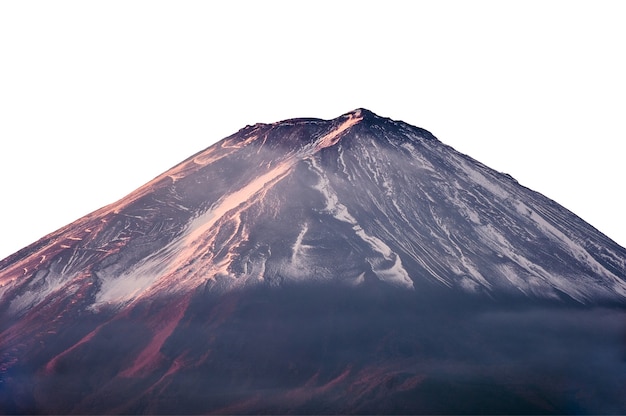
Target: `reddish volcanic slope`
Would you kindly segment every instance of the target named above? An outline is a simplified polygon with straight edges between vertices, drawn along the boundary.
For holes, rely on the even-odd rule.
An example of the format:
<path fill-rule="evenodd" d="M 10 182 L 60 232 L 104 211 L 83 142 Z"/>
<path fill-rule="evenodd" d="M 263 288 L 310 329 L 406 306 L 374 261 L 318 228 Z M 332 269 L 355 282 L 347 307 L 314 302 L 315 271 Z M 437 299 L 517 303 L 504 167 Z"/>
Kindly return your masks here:
<path fill-rule="evenodd" d="M 625 309 L 626 305 L 626 250 L 553 201 L 439 142 L 427 131 L 359 109 L 332 120 L 300 119 L 249 126 L 177 165 L 119 201 L 90 214 L 45 237 L 0 262 L 0 413 L 187 413 L 626 413 Z"/>

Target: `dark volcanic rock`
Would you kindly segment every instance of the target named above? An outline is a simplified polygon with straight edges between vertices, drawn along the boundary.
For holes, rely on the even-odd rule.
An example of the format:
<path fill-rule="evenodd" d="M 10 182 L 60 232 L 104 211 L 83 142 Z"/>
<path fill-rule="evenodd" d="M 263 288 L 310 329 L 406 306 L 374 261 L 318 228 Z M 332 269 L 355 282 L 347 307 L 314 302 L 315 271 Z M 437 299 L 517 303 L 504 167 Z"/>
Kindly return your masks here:
<path fill-rule="evenodd" d="M 80 219 L 0 262 L 0 413 L 321 413 L 625 413 L 626 405 L 626 251 L 560 205 L 441 143 L 427 131 L 359 109 L 333 120 L 301 119 L 249 126 L 183 162 L 121 200 Z"/>

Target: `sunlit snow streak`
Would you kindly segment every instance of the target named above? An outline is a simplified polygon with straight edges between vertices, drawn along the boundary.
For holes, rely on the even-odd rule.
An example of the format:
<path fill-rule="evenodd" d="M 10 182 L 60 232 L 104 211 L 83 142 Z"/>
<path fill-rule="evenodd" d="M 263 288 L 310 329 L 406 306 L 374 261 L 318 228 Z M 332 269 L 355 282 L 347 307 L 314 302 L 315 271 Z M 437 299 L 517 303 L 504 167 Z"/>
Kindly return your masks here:
<path fill-rule="evenodd" d="M 206 213 L 193 221 L 189 228 L 189 232 L 185 237 L 183 242 L 185 247 L 192 247 L 196 246 L 206 232 L 219 220 L 228 212 L 238 207 L 255 196 L 259 192 L 268 184 L 273 183 L 283 177 L 292 166 L 287 163 L 283 163 L 268 172 L 256 178 L 242 188 L 228 195 Z M 185 255 L 183 251 L 182 255 Z"/>
<path fill-rule="evenodd" d="M 362 120 L 362 115 L 359 109 L 356 113 L 350 114 L 346 121 L 345 121 L 332 131 L 323 136 L 317 143 L 316 146 L 317 150 L 335 145 L 341 137 L 342 133 Z"/>
<path fill-rule="evenodd" d="M 196 286 L 202 283 L 203 279 L 193 279 L 195 272 L 190 275 L 181 271 L 185 266 L 189 266 L 204 257 L 203 262 L 193 266 L 190 270 L 201 270 L 204 275 L 215 275 L 220 269 L 224 270 L 227 265 L 216 262 L 211 249 L 216 237 L 217 229 L 216 224 L 227 216 L 231 218 L 237 216 L 241 210 L 261 197 L 264 189 L 284 177 L 290 168 L 288 164 L 284 163 L 256 178 L 239 190 L 227 195 L 212 208 L 204 214 L 192 221 L 186 234 L 181 238 L 176 240 L 163 250 L 150 258 L 130 274 L 122 279 L 118 278 L 106 280 L 96 302 L 101 303 L 129 301 L 143 294 L 150 294 L 150 289 L 157 290 L 165 283 L 170 290 L 177 292 L 189 289 L 188 285 Z"/>

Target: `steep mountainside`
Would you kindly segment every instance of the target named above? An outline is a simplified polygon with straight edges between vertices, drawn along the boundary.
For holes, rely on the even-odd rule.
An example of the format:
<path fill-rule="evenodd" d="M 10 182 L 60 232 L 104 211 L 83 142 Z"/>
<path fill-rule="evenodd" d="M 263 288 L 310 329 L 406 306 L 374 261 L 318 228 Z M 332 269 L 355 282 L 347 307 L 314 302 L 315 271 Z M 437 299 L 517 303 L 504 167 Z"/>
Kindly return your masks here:
<path fill-rule="evenodd" d="M 626 412 L 626 362 L 623 341 L 626 298 L 626 250 L 553 201 L 441 143 L 427 131 L 359 109 L 333 120 L 301 119 L 249 126 L 177 165 L 119 201 L 75 221 L 0 262 L 0 403 L 7 412 L 102 413 L 331 413 L 510 412 Z"/>

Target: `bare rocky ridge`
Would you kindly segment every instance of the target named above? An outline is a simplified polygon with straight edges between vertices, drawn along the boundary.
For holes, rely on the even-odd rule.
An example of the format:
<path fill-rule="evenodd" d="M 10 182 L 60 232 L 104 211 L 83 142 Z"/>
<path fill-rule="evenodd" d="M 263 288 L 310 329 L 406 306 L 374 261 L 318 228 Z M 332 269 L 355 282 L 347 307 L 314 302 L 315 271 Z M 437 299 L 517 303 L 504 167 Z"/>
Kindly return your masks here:
<path fill-rule="evenodd" d="M 359 109 L 332 120 L 300 119 L 249 126 L 182 162 L 124 198 L 62 228 L 0 262 L 0 403 L 7 413 L 465 413 L 503 413 L 626 412 L 626 366 L 623 341 L 626 298 L 626 250 L 553 201 L 441 143 L 427 131 Z"/>

